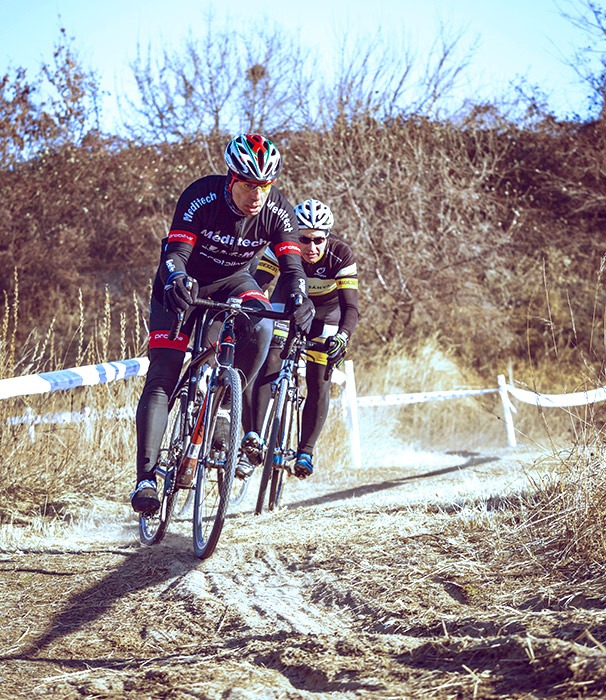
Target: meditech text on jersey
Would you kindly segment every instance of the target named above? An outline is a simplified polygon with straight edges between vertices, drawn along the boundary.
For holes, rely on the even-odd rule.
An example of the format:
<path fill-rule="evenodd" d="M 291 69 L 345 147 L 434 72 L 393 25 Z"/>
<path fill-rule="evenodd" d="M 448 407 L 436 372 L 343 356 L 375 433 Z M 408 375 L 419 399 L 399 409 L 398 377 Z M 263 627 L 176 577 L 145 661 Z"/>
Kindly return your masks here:
<path fill-rule="evenodd" d="M 267 201 L 267 207 L 274 213 L 283 221 L 284 225 L 284 229 L 287 233 L 293 231 L 293 228 L 291 224 L 290 219 L 286 210 L 282 208 L 278 208 L 278 206 L 275 202 Z"/>
<path fill-rule="evenodd" d="M 236 239 L 234 236 L 228 234 L 222 235 L 220 231 L 218 232 L 203 230 L 201 234 L 215 243 L 220 243 L 225 246 L 232 246 L 235 244 L 239 247 L 258 247 L 263 245 L 268 241 L 258 240 L 252 240 L 240 237 Z"/>
<path fill-rule="evenodd" d="M 199 208 L 216 200 L 217 196 L 215 192 L 210 192 L 206 197 L 202 197 L 196 198 L 192 201 L 188 209 L 183 216 L 183 220 L 190 222 L 193 220 L 193 215 Z"/>

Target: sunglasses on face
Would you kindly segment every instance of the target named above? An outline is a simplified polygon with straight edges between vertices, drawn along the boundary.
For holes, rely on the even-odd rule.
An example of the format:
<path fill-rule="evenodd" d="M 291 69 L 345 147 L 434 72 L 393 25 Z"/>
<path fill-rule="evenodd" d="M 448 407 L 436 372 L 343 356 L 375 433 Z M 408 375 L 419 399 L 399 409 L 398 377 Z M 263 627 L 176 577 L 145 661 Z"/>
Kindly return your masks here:
<path fill-rule="evenodd" d="M 299 236 L 299 241 L 301 244 L 308 245 L 312 243 L 316 245 L 320 245 L 326 241 L 326 237 L 316 237 L 312 238 L 307 236 Z"/>
<path fill-rule="evenodd" d="M 265 184 L 248 181 L 236 179 L 236 181 L 240 183 L 246 190 L 251 192 L 257 189 L 264 193 L 268 191 L 272 187 L 273 181 Z"/>

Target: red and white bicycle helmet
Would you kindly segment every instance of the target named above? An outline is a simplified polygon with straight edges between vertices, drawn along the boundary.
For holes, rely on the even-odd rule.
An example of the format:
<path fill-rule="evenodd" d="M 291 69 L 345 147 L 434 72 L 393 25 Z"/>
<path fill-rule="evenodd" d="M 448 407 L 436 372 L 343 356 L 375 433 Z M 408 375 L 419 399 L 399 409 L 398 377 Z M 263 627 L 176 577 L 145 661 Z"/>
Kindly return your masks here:
<path fill-rule="evenodd" d="M 278 149 L 272 141 L 259 134 L 240 134 L 228 143 L 224 155 L 225 161 L 232 175 L 236 178 L 266 183 L 274 181 L 278 177 L 281 167 L 281 157 Z"/>
<path fill-rule="evenodd" d="M 329 234 L 334 224 L 334 217 L 329 207 L 325 204 L 318 200 L 310 198 L 296 205 L 294 209 L 298 222 L 299 229 L 311 229 L 325 232 L 326 238 Z"/>

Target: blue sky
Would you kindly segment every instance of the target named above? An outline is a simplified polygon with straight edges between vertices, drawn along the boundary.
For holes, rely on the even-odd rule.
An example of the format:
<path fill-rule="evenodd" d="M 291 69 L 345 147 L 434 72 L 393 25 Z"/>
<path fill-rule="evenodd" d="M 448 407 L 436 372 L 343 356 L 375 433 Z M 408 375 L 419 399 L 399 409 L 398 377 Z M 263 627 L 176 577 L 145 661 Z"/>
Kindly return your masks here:
<path fill-rule="evenodd" d="M 302 40 L 329 62 L 341 31 L 358 32 L 365 37 L 374 37 L 381 26 L 384 36 L 392 35 L 421 54 L 436 37 L 440 23 L 463 32 L 463 45 L 471 45 L 477 38 L 478 46 L 467 82 L 460 87 L 464 97 L 500 94 L 510 82 L 522 76 L 551 96 L 548 102 L 560 117 L 576 113 L 584 114 L 587 89 L 565 62 L 587 39 L 561 15 L 555 0 L 407 0 L 309 0 L 295 5 L 279 0 L 232 0 L 224 3 L 188 0 L 32 0 L 27 5 L 13 0 L 0 0 L 0 75 L 18 66 L 27 68 L 30 76 L 36 74 L 43 60 L 49 62 L 62 25 L 75 40 L 75 46 L 86 65 L 97 70 L 104 90 L 108 93 L 105 109 L 109 117 L 115 109 L 115 93 L 131 90 L 129 62 L 136 58 L 137 44 L 178 48 L 180 41 L 198 26 L 203 30 L 205 13 L 211 5 L 220 23 L 226 15 L 241 30 L 252 20 L 267 18 L 290 30 L 298 30 Z"/>

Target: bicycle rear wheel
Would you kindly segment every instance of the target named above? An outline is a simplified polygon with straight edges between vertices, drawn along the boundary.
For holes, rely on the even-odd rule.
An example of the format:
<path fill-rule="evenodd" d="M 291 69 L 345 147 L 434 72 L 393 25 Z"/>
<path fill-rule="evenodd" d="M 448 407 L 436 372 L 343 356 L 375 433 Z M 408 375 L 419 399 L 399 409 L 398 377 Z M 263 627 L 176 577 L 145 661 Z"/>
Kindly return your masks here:
<path fill-rule="evenodd" d="M 183 453 L 186 428 L 185 419 L 187 392 L 185 386 L 177 395 L 169 410 L 168 420 L 155 470 L 156 481 L 161 502 L 159 512 L 152 514 L 139 514 L 139 527 L 140 539 L 143 544 L 150 545 L 158 543 L 164 536 L 174 509 L 176 501 L 180 501 L 183 494 L 176 487 L 176 473 Z"/>
<path fill-rule="evenodd" d="M 235 369 L 228 367 L 221 370 L 218 381 L 218 390 L 212 394 L 212 404 L 208 406 L 205 424 L 204 453 L 199 460 L 194 501 L 193 528 L 193 545 L 196 556 L 204 560 L 214 552 L 222 530 L 230 498 L 238 452 L 242 407 L 241 383 L 239 375 Z"/>
<path fill-rule="evenodd" d="M 235 507 L 241 504 L 245 497 L 246 497 L 252 476 L 249 476 L 243 479 L 236 477 L 234 478 L 229 501 L 229 507 Z"/>
<path fill-rule="evenodd" d="M 267 442 L 267 450 L 265 456 L 255 511 L 256 514 L 261 514 L 263 510 L 267 488 L 274 470 L 273 460 L 278 440 L 283 411 L 285 405 L 287 389 L 287 379 L 282 379 L 276 391 L 269 423 L 269 438 Z"/>

